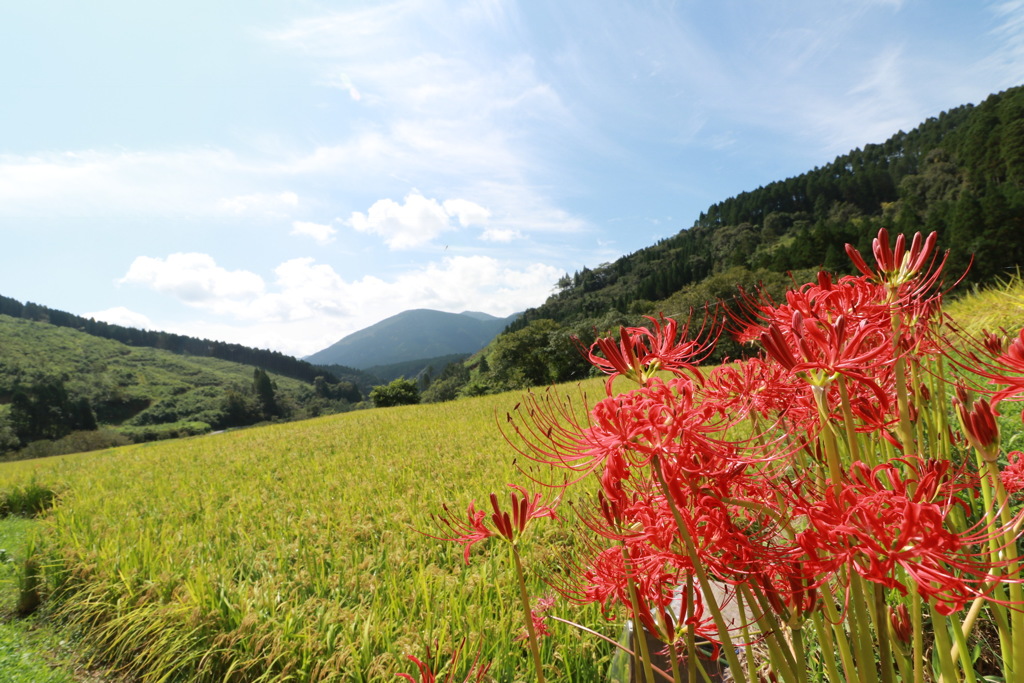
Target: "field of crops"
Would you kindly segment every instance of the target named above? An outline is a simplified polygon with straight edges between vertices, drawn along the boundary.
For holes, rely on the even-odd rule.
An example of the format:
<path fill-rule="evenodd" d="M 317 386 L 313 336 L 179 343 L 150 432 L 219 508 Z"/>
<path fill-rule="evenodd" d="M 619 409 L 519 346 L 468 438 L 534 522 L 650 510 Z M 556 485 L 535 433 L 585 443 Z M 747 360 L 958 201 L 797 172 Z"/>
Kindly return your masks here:
<path fill-rule="evenodd" d="M 58 491 L 57 506 L 43 519 L 36 558 L 58 618 L 85 635 L 99 658 L 147 681 L 394 681 L 398 672 L 411 672 L 410 654 L 439 667 L 461 646 L 465 655 L 457 681 L 477 652 L 496 681 L 535 680 L 530 654 L 522 640 L 517 586 L 507 543 L 474 544 L 469 565 L 463 564 L 463 547 L 422 533 L 444 535 L 432 518 L 448 505 L 457 516 L 472 501 L 488 510 L 487 495 L 550 473 L 520 471 L 500 429 L 523 398 L 515 393 L 437 404 L 373 410 L 102 452 L 11 463 L 0 467 L 0 492 L 22 491 L 21 505 L 30 505 L 34 492 Z M 560 521 L 532 524 L 521 548 L 534 597 L 554 593 L 542 580 L 572 569 L 581 549 L 571 506 L 563 502 Z M 549 620 L 555 638 L 543 640 L 541 657 L 553 680 L 590 681 L 606 679 L 614 649 L 594 636 Z M 1018 324 L 1023 286 L 1018 279 L 1004 288 L 982 292 L 950 308 L 967 329 Z M 562 599 L 552 613 L 618 636 L 622 626 Z M 579 386 L 566 385 L 549 391 L 572 399 L 578 416 L 584 410 L 581 392 L 597 398 L 603 391 L 601 379 Z M 1004 448 L 1022 448 L 1020 422 L 1015 410 L 1002 416 Z M 5 495 L 0 501 L 14 509 L 14 497 Z M 586 486 L 573 488 L 574 495 L 589 495 Z"/>
<path fill-rule="evenodd" d="M 463 565 L 461 547 L 416 533 L 436 529 L 431 518 L 446 502 L 458 511 L 515 481 L 525 481 L 496 423 L 519 401 L 515 393 L 450 403 L 364 411 L 307 421 L 88 454 L 9 464 L 0 469 L 0 489 L 31 480 L 62 490 L 58 506 L 44 521 L 41 555 L 50 586 L 64 585 L 64 593 L 50 597 L 67 619 L 86 627 L 105 658 L 130 666 L 145 680 L 345 680 L 395 680 L 394 673 L 412 668 L 405 656 L 449 653 L 466 637 L 466 651 L 481 649 L 498 680 L 532 678 L 526 647 L 515 639 L 523 627 L 506 545 L 476 545 L 470 566 Z M 567 628 L 546 643 L 543 656 L 563 680 L 596 681 L 606 668 L 610 648 Z M 573 541 L 559 523 L 532 528 L 541 543 L 524 545 L 528 573 L 532 566 L 537 596 L 551 590 L 539 582 L 540 566 L 568 563 Z M 573 605 L 560 605 L 557 614 L 596 624 L 595 614 L 580 615 Z M 620 626 L 611 624 L 604 631 L 615 637 Z"/>

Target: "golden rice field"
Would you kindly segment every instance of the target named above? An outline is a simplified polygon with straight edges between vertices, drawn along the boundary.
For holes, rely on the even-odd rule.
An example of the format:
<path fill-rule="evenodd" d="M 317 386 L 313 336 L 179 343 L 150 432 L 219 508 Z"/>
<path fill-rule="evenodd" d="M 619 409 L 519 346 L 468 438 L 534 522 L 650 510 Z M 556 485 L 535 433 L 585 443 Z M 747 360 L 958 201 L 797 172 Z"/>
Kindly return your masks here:
<path fill-rule="evenodd" d="M 461 547 L 419 533 L 435 529 L 431 516 L 447 504 L 459 512 L 510 482 L 527 483 L 498 427 L 521 398 L 513 393 L 439 404 L 371 410 L 169 442 L 152 443 L 106 451 L 0 465 L 0 492 L 34 482 L 61 492 L 56 506 L 42 521 L 37 558 L 44 570 L 49 602 L 69 627 L 87 635 L 95 655 L 146 681 L 392 681 L 412 668 L 408 654 L 440 663 L 464 640 L 468 660 L 479 650 L 495 681 L 534 680 L 527 648 L 518 639 L 522 626 L 507 546 L 496 542 L 475 545 L 469 567 L 463 564 Z M 593 681 L 605 678 L 613 648 L 592 636 L 553 622 L 554 638 L 544 639 L 542 656 L 551 678 L 563 681 Z M 524 551 L 536 598 L 552 592 L 540 579 L 571 572 L 577 540 L 568 529 L 579 524 L 532 524 Z M 1020 324 L 1024 287 L 1018 280 L 973 295 L 948 307 L 966 329 Z M 562 600 L 552 613 L 595 627 L 614 639 L 622 627 L 604 621 L 594 608 L 584 609 Z M 578 387 L 566 385 L 553 390 L 578 399 L 580 390 L 597 397 L 603 390 L 601 379 Z M 560 514 L 571 517 L 571 508 L 563 504 Z"/>
<path fill-rule="evenodd" d="M 110 451 L 7 464 L 0 467 L 0 489 L 34 480 L 62 491 L 56 508 L 44 519 L 40 555 L 50 589 L 61 589 L 49 598 L 73 627 L 83 627 L 99 654 L 149 681 L 394 681 L 396 672 L 412 670 L 407 654 L 425 658 L 427 649 L 446 654 L 466 638 L 466 651 L 481 649 L 497 681 L 530 680 L 533 675 L 526 647 L 515 639 L 523 627 L 506 545 L 498 543 L 475 545 L 469 567 L 464 566 L 461 547 L 419 534 L 434 528 L 431 518 L 446 503 L 463 512 L 471 499 L 484 504 L 490 491 L 503 491 L 507 482 L 526 482 L 496 424 L 519 401 L 516 393 L 448 403 L 372 410 L 175 441 L 131 446 Z M 544 660 L 559 680 L 596 681 L 607 667 L 610 649 L 592 637 L 566 627 L 544 643 Z M 525 550 L 538 597 L 552 591 L 539 581 L 542 566 L 568 567 L 574 547 L 567 528 L 554 523 L 533 525 Z M 555 613 L 602 627 L 599 615 L 562 603 Z M 609 623 L 602 629 L 614 638 L 620 627 Z"/>

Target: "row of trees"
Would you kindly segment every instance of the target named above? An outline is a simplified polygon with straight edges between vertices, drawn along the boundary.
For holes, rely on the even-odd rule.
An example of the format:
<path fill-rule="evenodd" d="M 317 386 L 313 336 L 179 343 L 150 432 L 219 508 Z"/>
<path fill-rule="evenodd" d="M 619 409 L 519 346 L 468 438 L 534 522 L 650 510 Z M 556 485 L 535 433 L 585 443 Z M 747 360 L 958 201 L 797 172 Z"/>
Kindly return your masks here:
<path fill-rule="evenodd" d="M 6 424 L 0 419 L 0 451 L 16 448 L 41 439 L 55 440 L 68 435 L 73 431 L 88 431 L 97 429 L 96 419 L 88 400 L 82 396 L 74 400 L 68 393 L 63 381 L 59 379 L 48 379 L 29 386 L 16 388 L 11 397 Z"/>

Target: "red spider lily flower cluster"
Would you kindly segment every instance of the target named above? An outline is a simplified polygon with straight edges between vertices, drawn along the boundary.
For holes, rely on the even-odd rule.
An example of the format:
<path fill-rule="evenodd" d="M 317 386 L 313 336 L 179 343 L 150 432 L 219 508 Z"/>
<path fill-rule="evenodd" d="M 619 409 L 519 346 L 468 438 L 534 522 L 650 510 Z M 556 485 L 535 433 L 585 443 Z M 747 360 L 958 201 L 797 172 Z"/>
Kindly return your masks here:
<path fill-rule="evenodd" d="M 453 533 L 452 536 L 438 537 L 442 540 L 453 541 L 464 546 L 464 561 L 468 565 L 470 551 L 473 545 L 494 536 L 500 537 L 511 543 L 515 543 L 530 521 L 539 518 L 555 518 L 554 509 L 550 506 L 541 504 L 541 493 L 530 495 L 519 485 L 509 485 L 512 490 L 510 494 L 510 511 L 502 511 L 497 494 L 491 493 L 490 498 L 492 511 L 489 517 L 485 510 L 477 510 L 474 503 L 469 504 L 465 521 L 454 514 L 444 505 L 445 515 L 434 519 Z"/>
<path fill-rule="evenodd" d="M 1024 491 L 1024 455 L 1019 451 L 1011 451 L 1008 455 L 1008 465 L 1001 471 L 1001 481 L 1007 493 L 1014 494 Z"/>
<path fill-rule="evenodd" d="M 419 675 L 418 679 L 407 673 L 398 673 L 397 676 L 412 683 L 438 683 L 437 675 L 431 665 L 411 655 L 407 658 L 416 665 Z M 463 678 L 462 683 L 481 683 L 487 679 L 487 674 L 491 665 L 480 663 L 480 655 L 479 652 Z M 465 642 L 463 641 L 454 651 L 449 662 L 449 671 L 443 683 L 455 683 L 455 670 Z M 430 657 L 430 648 L 428 647 L 428 660 Z"/>
<path fill-rule="evenodd" d="M 997 384 L 1008 385 L 994 394 L 994 400 L 998 401 L 1024 394 L 1024 328 L 1022 328 L 1016 338 L 1011 342 L 1006 350 L 996 358 L 996 365 L 1001 368 L 1003 372 L 987 374 L 991 380 Z M 1021 419 L 1024 420 L 1024 412 Z"/>
<path fill-rule="evenodd" d="M 882 228 L 872 243 L 872 249 L 877 265 L 877 270 L 872 270 L 858 251 L 850 244 L 845 245 L 846 251 L 854 265 L 861 273 L 877 282 L 896 288 L 916 280 L 919 286 L 933 283 L 941 269 L 941 262 L 931 276 L 922 277 L 923 270 L 928 262 L 934 259 L 934 250 L 937 240 L 937 232 L 932 232 L 924 239 L 920 233 L 916 233 L 908 250 L 904 234 L 897 236 L 895 247 L 890 248 L 888 231 Z"/>
<path fill-rule="evenodd" d="M 708 314 L 692 339 L 686 339 L 691 329 L 688 322 L 680 332 L 676 319 L 671 319 L 647 317 L 653 327 L 621 327 L 617 344 L 612 338 L 601 338 L 594 342 L 586 353 L 589 360 L 594 366 L 609 376 L 607 387 L 609 391 L 615 377 L 622 376 L 645 385 L 657 372 L 662 370 L 678 374 L 688 373 L 695 374 L 695 365 L 706 358 L 713 349 L 720 329 L 712 323 L 713 317 Z"/>
<path fill-rule="evenodd" d="M 530 612 L 531 621 L 535 632 L 538 637 L 550 637 L 551 633 L 547 626 L 546 613 L 552 608 L 556 599 L 553 595 L 536 601 Z M 516 641 L 523 641 L 529 638 L 528 631 L 524 628 L 520 635 L 516 637 Z"/>
<path fill-rule="evenodd" d="M 884 463 L 870 470 L 863 462 L 854 462 L 847 481 L 831 484 L 808 509 L 801 511 L 809 526 L 797 535 L 797 542 L 812 573 L 825 577 L 848 565 L 866 580 L 908 594 L 908 585 L 897 577 L 905 575 L 924 598 L 933 602 L 941 613 L 948 614 L 963 608 L 966 602 L 982 594 L 979 587 L 996 577 L 977 548 L 988 538 L 982 535 L 956 533 L 948 529 L 947 519 L 958 502 L 957 494 L 966 484 L 956 484 L 950 475 L 948 461 L 904 461 Z"/>
<path fill-rule="evenodd" d="M 587 420 L 553 390 L 528 394 L 508 417 L 504 436 L 520 456 L 557 472 L 555 488 L 595 479 L 597 507 L 577 513 L 589 533 L 586 559 L 573 563 L 556 588 L 570 600 L 598 605 L 610 617 L 622 611 L 668 644 L 691 632 L 716 644 L 732 637 L 721 610 L 726 603 L 742 599 L 765 633 L 824 614 L 826 624 L 849 616 L 835 613 L 867 587 L 873 594 L 899 594 L 948 615 L 979 599 L 1018 606 L 993 586 L 1023 583 L 1013 551 L 1022 534 L 1024 510 L 1012 512 L 1001 492 L 993 503 L 988 486 L 999 460 L 998 402 L 1024 395 L 1024 329 L 1010 345 L 993 338 L 978 342 L 988 359 L 968 369 L 1000 386 L 975 400 L 961 384 L 949 393 L 939 370 L 949 351 L 937 288 L 945 258 L 936 254 L 936 235 L 890 238 L 882 229 L 873 243 L 874 268 L 850 245 L 846 249 L 860 275 L 835 278 L 827 274 L 789 291 L 779 304 L 764 296 L 744 294 L 745 311 L 733 318 L 737 341 L 761 346 L 758 354 L 705 371 L 697 366 L 708 358 L 723 327 L 707 321 L 696 327 L 659 316 L 646 327 L 622 327 L 617 338 L 600 339 L 584 351 L 595 368 L 608 376 L 603 397 L 586 407 Z M 553 509 L 514 486 L 508 513 L 492 494 L 492 514 L 470 505 L 465 520 L 449 515 L 441 520 L 468 556 L 471 546 L 495 534 L 514 544 L 532 519 L 554 516 Z M 998 475 L 1006 494 L 1024 492 L 1024 456 L 1014 451 Z M 985 475 L 952 464 L 950 452 L 967 442 L 983 454 Z M 905 606 L 896 606 L 889 617 L 896 640 L 908 643 L 912 626 Z M 951 393 L 963 436 L 945 424 L 948 405 L 935 405 Z M 637 383 L 618 395 L 611 390 L 618 376 Z M 530 616 L 537 631 L 546 631 L 538 608 Z M 869 608 L 884 621 L 887 615 L 873 602 Z"/>
<path fill-rule="evenodd" d="M 861 275 L 834 279 L 823 272 L 815 281 L 789 291 L 783 303 L 747 295 L 747 321 L 735 332 L 739 341 L 761 344 L 762 354 L 702 373 L 696 366 L 709 355 L 719 330 L 712 325 L 680 328 L 672 319 L 650 319 L 651 327 L 621 328 L 619 339 L 599 339 L 587 351 L 591 363 L 608 376 L 604 397 L 588 409 L 589 421 L 579 421 L 572 409 L 549 393 L 529 395 L 509 418 L 508 440 L 522 457 L 570 472 L 565 486 L 592 475 L 600 482 L 597 512 L 580 516 L 596 538 L 590 557 L 560 589 L 570 599 L 600 604 L 609 615 L 622 609 L 664 640 L 675 640 L 686 627 L 713 641 L 721 638 L 700 588 L 681 596 L 681 586 L 695 586 L 699 568 L 725 589 L 715 602 L 731 600 L 739 591 L 763 597 L 765 607 L 789 622 L 821 609 L 821 589 L 849 591 L 852 571 L 871 584 L 903 594 L 914 591 L 941 613 L 949 613 L 982 596 L 1004 568 L 991 562 L 986 551 L 1007 529 L 960 528 L 950 520 L 963 513 L 963 498 L 978 486 L 976 475 L 910 451 L 892 433 L 898 420 L 913 419 L 932 398 L 928 387 L 913 380 L 947 348 L 939 332 L 941 295 L 935 292 L 944 260 L 936 257 L 936 235 L 897 238 L 893 248 L 883 229 L 872 245 L 877 266 L 871 269 L 853 247 L 847 249 Z M 821 431 L 826 420 L 846 434 L 878 436 L 897 456 L 870 454 L 871 464 L 848 457 L 842 469 L 825 469 Z M 956 403 L 969 438 L 990 446 L 998 441 L 993 400 L 968 401 L 965 394 Z M 1000 367 L 1024 371 L 1024 332 L 999 358 Z M 1007 490 L 1024 488 L 1024 467 L 1017 458 L 1003 477 Z M 991 378 L 1011 386 L 1001 397 L 1024 391 L 1024 380 L 995 372 Z M 613 395 L 612 381 L 626 376 L 639 384 L 627 392 Z M 898 412 L 898 387 L 909 393 L 903 415 Z M 735 437 L 742 421 L 749 437 Z"/>

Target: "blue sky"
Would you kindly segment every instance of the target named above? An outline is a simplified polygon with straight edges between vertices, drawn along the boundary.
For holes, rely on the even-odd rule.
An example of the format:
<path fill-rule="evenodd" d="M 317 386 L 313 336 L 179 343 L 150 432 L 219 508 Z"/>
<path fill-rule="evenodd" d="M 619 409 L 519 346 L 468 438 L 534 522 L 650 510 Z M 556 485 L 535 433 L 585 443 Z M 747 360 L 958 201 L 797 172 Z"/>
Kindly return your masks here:
<path fill-rule="evenodd" d="M 1024 0 L 697 0 L 674 2 L 583 0 L 336 2 L 245 0 L 139 2 L 132 0 L 33 0 L 0 7 L 0 294 L 104 320 L 304 354 L 405 309 L 476 310 L 503 316 L 542 303 L 561 274 L 606 263 L 689 227 L 715 201 L 814 168 L 853 148 L 880 141 L 945 110 L 1024 82 Z"/>

